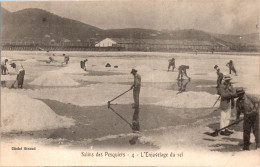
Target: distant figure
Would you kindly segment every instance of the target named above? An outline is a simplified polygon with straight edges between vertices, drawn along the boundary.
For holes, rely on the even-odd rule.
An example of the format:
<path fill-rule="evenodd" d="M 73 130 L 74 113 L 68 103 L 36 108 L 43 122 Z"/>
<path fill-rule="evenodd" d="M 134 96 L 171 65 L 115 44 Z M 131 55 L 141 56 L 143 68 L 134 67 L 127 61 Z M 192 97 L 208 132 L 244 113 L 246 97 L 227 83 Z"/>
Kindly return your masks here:
<path fill-rule="evenodd" d="M 167 60 L 169 61 L 168 70 L 169 71 L 172 65 L 173 68 L 172 71 L 174 71 L 175 65 L 175 59 L 174 58 Z"/>
<path fill-rule="evenodd" d="M 17 82 L 18 88 L 21 88 L 22 90 L 23 86 L 25 73 L 25 71 L 22 65 L 23 64 L 18 65 L 18 66 L 14 63 L 10 64 L 11 66 L 11 67 L 15 68 L 16 72 L 17 72 L 17 76 L 16 80 Z M 13 84 L 12 87 L 14 86 Z"/>
<path fill-rule="evenodd" d="M 215 49 L 213 47 L 211 50 L 212 54 L 214 54 Z"/>
<path fill-rule="evenodd" d="M 232 60 L 230 60 L 226 65 L 228 68 L 229 66 L 229 73 L 230 75 L 232 70 L 233 71 L 237 77 L 237 73 L 235 69 L 234 64 Z"/>
<path fill-rule="evenodd" d="M 198 51 L 196 48 L 195 53 L 197 56 Z"/>
<path fill-rule="evenodd" d="M 53 56 L 52 58 L 50 55 L 49 60 L 47 63 L 55 62 L 54 61 Z"/>
<path fill-rule="evenodd" d="M 187 76 L 186 70 L 190 68 L 188 67 L 190 66 L 183 65 L 179 66 L 179 70 L 178 68 L 179 72 L 177 80 L 179 80 L 181 76 L 181 81 L 183 79 L 183 75 L 185 75 L 190 81 L 190 77 Z"/>
<path fill-rule="evenodd" d="M 178 83 L 178 90 L 177 94 L 179 94 L 186 91 L 186 88 L 188 84 L 190 81 L 191 80 L 182 81 L 184 80 L 178 80 L 177 85 Z"/>
<path fill-rule="evenodd" d="M 70 58 L 68 57 L 70 56 L 68 56 L 64 54 L 63 53 L 64 59 L 64 63 L 67 64 L 68 64 Z"/>
<path fill-rule="evenodd" d="M 5 59 L 5 60 L 1 62 L 1 73 L 2 75 L 6 75 L 6 71 L 9 75 L 9 72 L 7 66 L 8 59 Z"/>
<path fill-rule="evenodd" d="M 80 66 L 85 72 L 86 70 L 86 64 L 85 64 L 88 60 L 89 59 L 84 59 L 86 60 L 80 61 Z"/>
<path fill-rule="evenodd" d="M 221 85 L 223 78 L 223 73 L 220 72 L 220 68 L 216 65 L 215 64 L 214 68 L 216 71 L 218 77 L 217 80 L 217 87 L 215 88 L 219 88 L 220 84 Z"/>

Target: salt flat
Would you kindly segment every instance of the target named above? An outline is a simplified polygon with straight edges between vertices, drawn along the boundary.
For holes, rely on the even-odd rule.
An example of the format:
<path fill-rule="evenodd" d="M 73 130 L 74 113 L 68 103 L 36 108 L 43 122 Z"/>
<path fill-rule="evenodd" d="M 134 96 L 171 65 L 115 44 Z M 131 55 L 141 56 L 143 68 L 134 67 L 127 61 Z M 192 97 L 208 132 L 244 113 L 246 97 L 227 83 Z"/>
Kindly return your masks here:
<path fill-rule="evenodd" d="M 129 149 L 137 149 L 143 147 L 153 149 L 162 149 L 171 148 L 176 149 L 195 150 L 200 149 L 207 152 L 216 151 L 236 152 L 240 150 L 239 144 L 242 140 L 242 124 L 235 128 L 236 132 L 229 141 L 222 137 L 213 138 L 207 137 L 202 133 L 218 128 L 219 113 L 215 110 L 219 104 L 212 108 L 218 97 L 215 90 L 217 74 L 213 68 L 217 63 L 224 75 L 229 75 L 226 63 L 232 58 L 239 76 L 231 75 L 235 87 L 244 87 L 246 92 L 259 96 L 260 92 L 259 86 L 260 82 L 259 55 L 228 53 L 205 54 L 177 53 L 160 53 L 110 52 L 66 52 L 70 57 L 69 65 L 61 65 L 63 52 L 54 52 L 57 63 L 46 64 L 49 55 L 45 52 L 14 52 L 2 51 L 2 58 L 10 58 L 10 61 L 23 64 L 26 71 L 24 89 L 9 89 L 16 76 L 15 71 L 9 67 L 10 75 L 1 76 L 1 81 L 7 83 L 5 88 L 2 84 L 1 91 L 2 103 L 1 112 L 2 116 L 1 121 L 2 127 L 6 128 L 3 137 L 3 141 L 17 140 L 38 142 L 43 145 L 60 146 L 59 142 L 63 139 L 63 146 L 67 148 L 86 147 L 103 148 L 107 147 L 118 148 L 118 144 Z M 106 108 L 107 102 L 123 92 L 129 89 L 133 81 L 133 77 L 130 73 L 132 68 L 136 68 L 142 77 L 142 85 L 140 97 L 140 122 L 143 135 L 136 146 L 131 146 L 128 141 L 132 136 L 130 127 L 119 118 Z M 191 79 L 186 88 L 185 92 L 178 94 L 179 87 L 176 79 L 178 74 L 177 69 L 172 72 L 167 72 L 168 60 L 173 57 L 176 59 L 176 66 L 189 64 L 190 68 L 187 72 Z M 131 122 L 133 111 L 130 106 L 133 102 L 131 91 L 113 102 L 116 110 Z M 11 97 L 15 103 L 20 101 L 17 109 L 5 101 L 6 96 Z M 80 61 L 86 58 L 89 60 L 86 64 L 87 73 L 80 68 Z M 30 120 L 30 126 L 36 128 L 30 128 L 25 124 Z M 108 63 L 112 64 L 110 68 L 104 67 Z M 33 116 L 26 113 L 35 111 Z M 27 107 L 31 102 L 30 112 Z M 51 123 L 48 127 L 46 121 Z M 23 135 L 18 134 L 22 131 Z M 25 100 L 24 104 L 21 99 Z"/>

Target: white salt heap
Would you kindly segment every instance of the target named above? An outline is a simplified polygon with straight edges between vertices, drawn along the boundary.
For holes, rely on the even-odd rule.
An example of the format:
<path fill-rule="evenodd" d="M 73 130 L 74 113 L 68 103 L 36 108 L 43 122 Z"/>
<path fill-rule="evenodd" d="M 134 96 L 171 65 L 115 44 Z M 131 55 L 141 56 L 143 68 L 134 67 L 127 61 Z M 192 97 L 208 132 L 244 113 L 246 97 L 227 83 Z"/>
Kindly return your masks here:
<path fill-rule="evenodd" d="M 154 104 L 156 105 L 165 106 L 177 108 L 207 108 L 212 107 L 215 101 L 217 100 L 218 96 L 219 95 L 212 95 L 206 92 L 198 92 L 188 91 L 190 92 L 185 92 L 178 94 L 173 95 L 170 97 L 157 103 Z M 218 103 L 214 106 L 218 106 L 220 104 Z"/>
<path fill-rule="evenodd" d="M 2 97 L 2 103 L 6 105 L 1 105 L 1 132 L 22 131 L 29 131 L 42 130 L 60 128 L 65 127 L 69 127 L 75 124 L 73 119 L 72 119 L 57 115 L 54 111 L 43 102 L 29 97 L 25 95 L 21 95 L 16 93 L 9 92 L 2 88 L 1 99 Z"/>
<path fill-rule="evenodd" d="M 57 73 L 70 74 L 87 74 L 87 72 L 80 68 L 80 63 L 69 63 L 67 66 L 60 69 L 56 71 Z"/>
<path fill-rule="evenodd" d="M 31 85 L 46 86 L 76 86 L 80 84 L 78 83 L 68 76 L 68 75 L 61 73 L 49 71 L 47 72 L 45 72 L 42 74 L 40 76 L 30 83 Z"/>

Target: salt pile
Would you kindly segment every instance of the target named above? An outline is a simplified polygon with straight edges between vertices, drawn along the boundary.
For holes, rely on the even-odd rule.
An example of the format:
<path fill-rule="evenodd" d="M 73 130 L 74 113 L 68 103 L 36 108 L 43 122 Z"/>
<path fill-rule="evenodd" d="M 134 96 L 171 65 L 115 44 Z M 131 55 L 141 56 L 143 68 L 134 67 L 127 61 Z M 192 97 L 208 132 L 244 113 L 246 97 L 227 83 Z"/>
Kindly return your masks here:
<path fill-rule="evenodd" d="M 212 95 L 206 92 L 194 92 L 190 91 L 188 92 L 184 92 L 171 97 L 165 98 L 166 100 L 161 101 L 157 103 L 154 104 L 156 105 L 165 106 L 177 108 L 207 108 L 212 107 L 215 101 L 217 100 L 218 96 L 219 95 Z M 217 106 L 218 106 L 218 104 L 214 105 Z"/>
<path fill-rule="evenodd" d="M 3 91 L 2 94 L 1 117 L 2 115 L 1 122 L 1 128 L 2 132 L 21 131 L 29 131 L 42 130 L 60 128 L 65 127 L 69 127 L 75 124 L 73 119 L 72 119 L 61 116 L 59 116 L 52 111 L 46 104 L 38 100 L 30 98 L 25 95 L 15 94 L 17 93 Z"/>
<path fill-rule="evenodd" d="M 70 74 L 86 74 L 87 72 L 80 68 L 80 64 L 78 63 L 72 63 L 74 64 L 69 64 L 65 67 L 64 67 L 59 70 L 57 70 L 57 73 Z M 88 70 L 88 65 L 87 68 Z"/>
<path fill-rule="evenodd" d="M 48 86 L 76 86 L 80 84 L 76 82 L 68 76 L 64 74 L 56 72 L 45 72 L 29 84 L 31 84 L 31 85 Z"/>

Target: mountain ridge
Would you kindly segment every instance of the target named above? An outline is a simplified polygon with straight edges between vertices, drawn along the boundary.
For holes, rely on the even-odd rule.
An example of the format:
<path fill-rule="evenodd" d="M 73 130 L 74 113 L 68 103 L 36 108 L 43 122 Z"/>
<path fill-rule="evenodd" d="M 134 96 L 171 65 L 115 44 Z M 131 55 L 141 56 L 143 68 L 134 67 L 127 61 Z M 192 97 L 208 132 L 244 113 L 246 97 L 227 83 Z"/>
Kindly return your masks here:
<path fill-rule="evenodd" d="M 210 33 L 200 30 L 191 29 L 175 30 L 161 30 L 163 31 L 149 29 L 137 28 L 111 29 L 104 30 L 94 26 L 75 20 L 67 18 L 62 17 L 55 14 L 42 9 L 34 8 L 29 8 L 21 10 L 14 12 L 10 12 L 1 6 L 1 18 L 2 26 L 1 28 L 2 40 L 6 40 L 35 41 L 41 40 L 39 41 L 47 42 L 51 40 L 55 40 L 57 42 L 61 42 L 65 40 L 73 41 L 78 41 L 85 42 L 91 40 L 97 41 L 101 40 L 105 38 L 123 38 L 165 40 L 185 40 L 208 41 L 214 43 L 219 42 L 228 44 L 229 43 L 236 43 L 259 44 L 259 37 L 255 34 L 248 34 L 236 35 L 218 34 Z"/>

